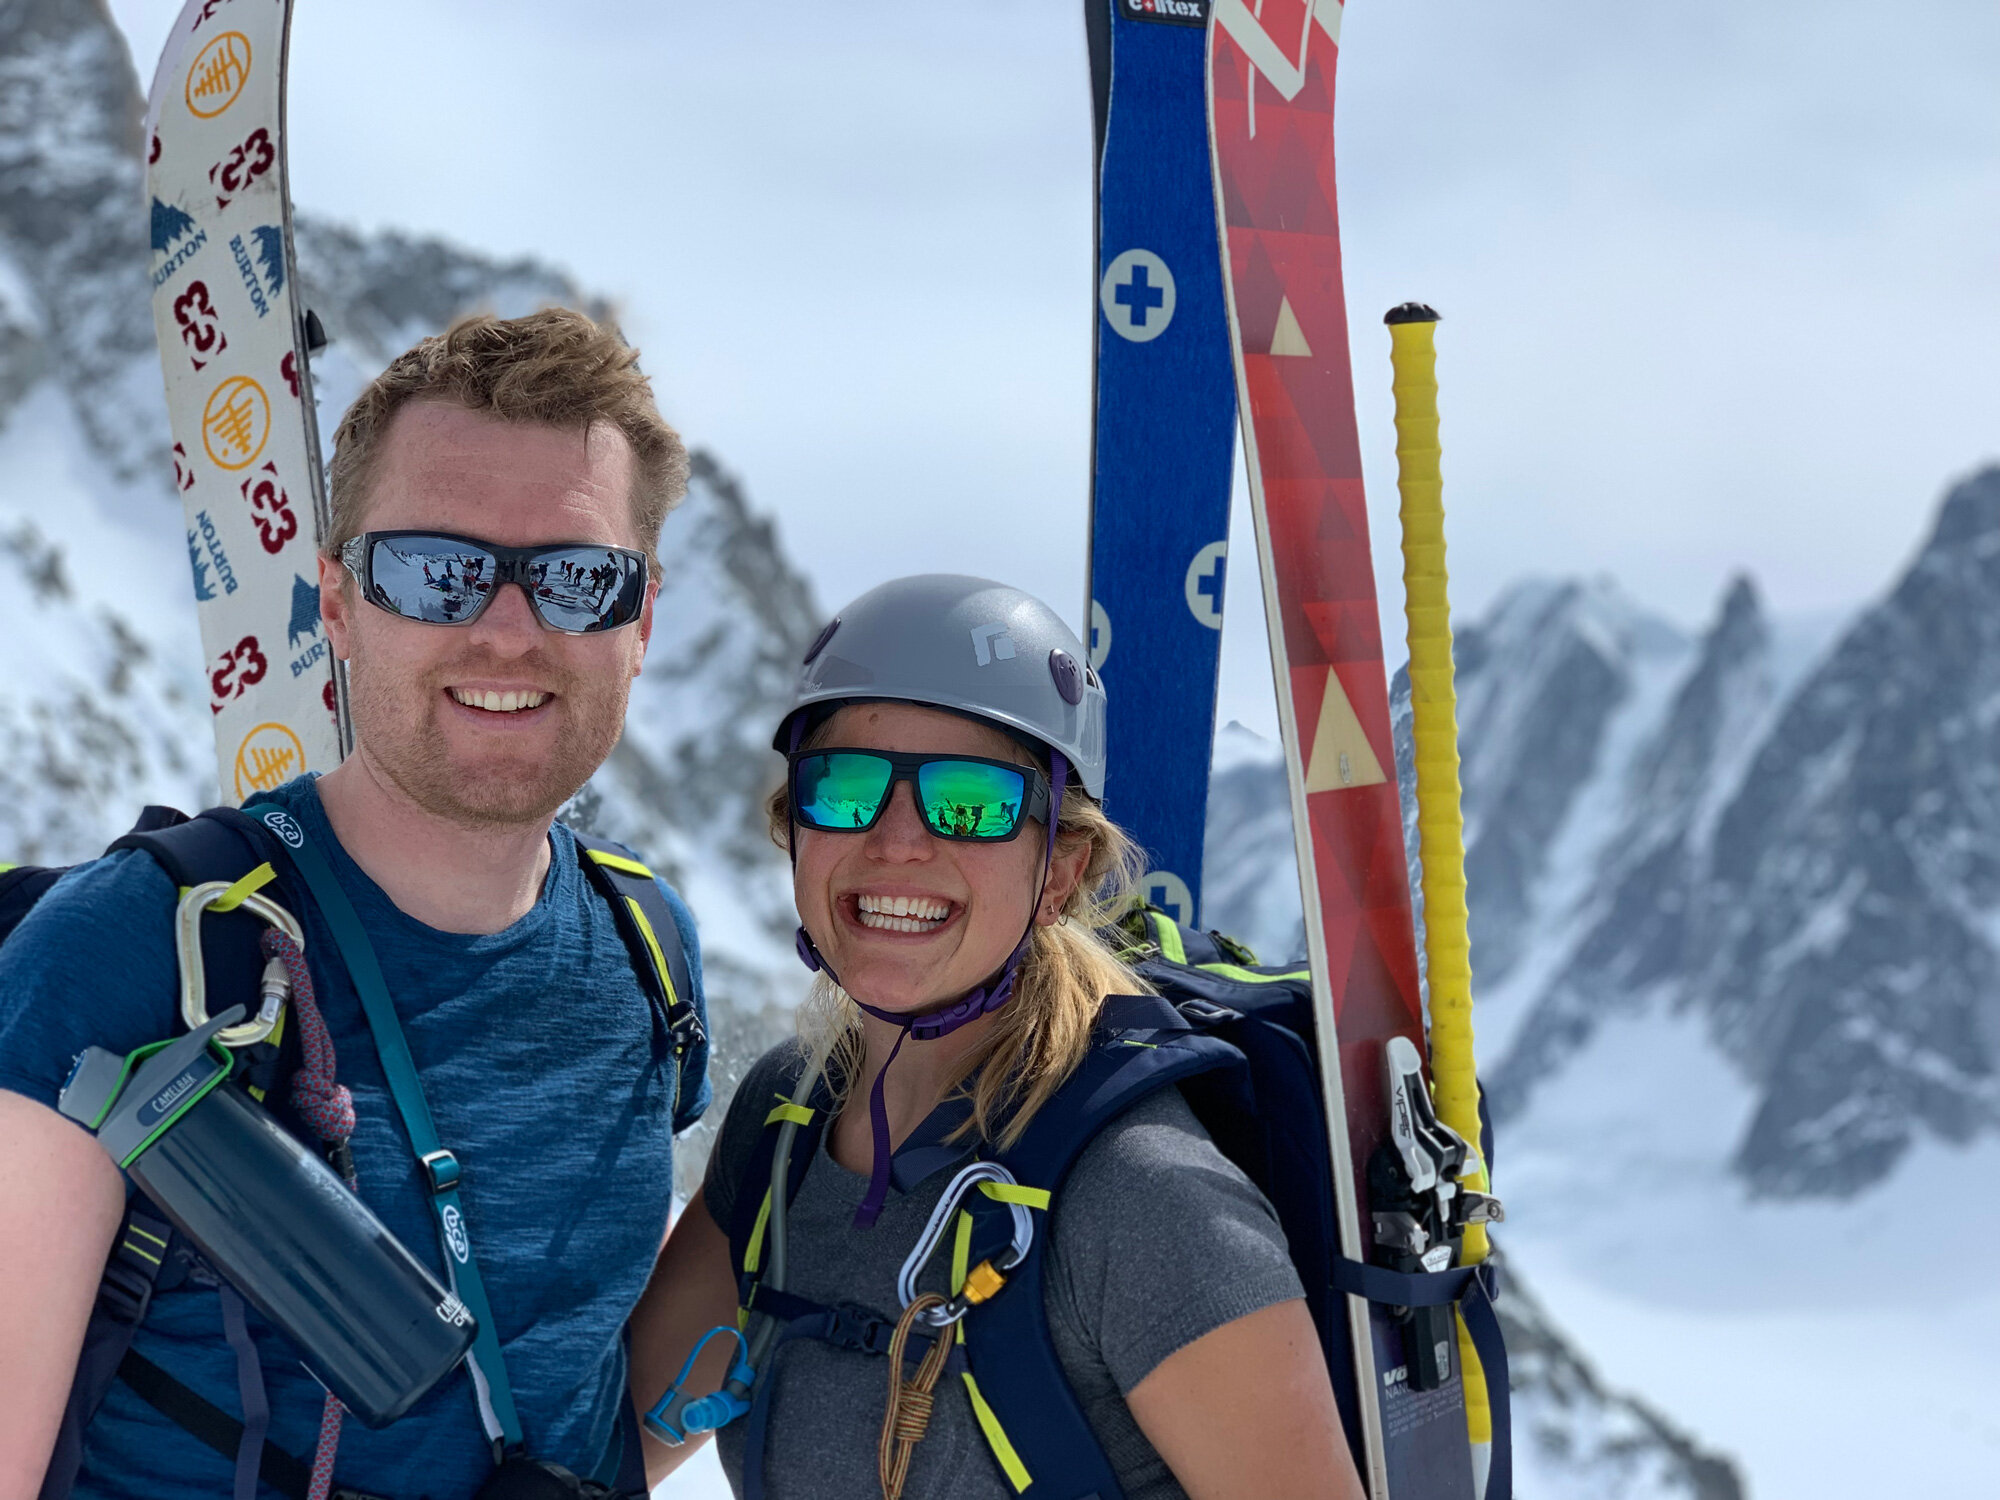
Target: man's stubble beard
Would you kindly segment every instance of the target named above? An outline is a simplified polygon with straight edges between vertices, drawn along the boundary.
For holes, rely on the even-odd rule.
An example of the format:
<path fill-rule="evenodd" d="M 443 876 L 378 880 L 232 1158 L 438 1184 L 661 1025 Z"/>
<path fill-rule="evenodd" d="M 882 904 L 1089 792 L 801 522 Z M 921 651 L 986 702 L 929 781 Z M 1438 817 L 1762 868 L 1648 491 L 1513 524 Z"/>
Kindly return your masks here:
<path fill-rule="evenodd" d="M 631 680 L 621 674 L 606 682 L 600 673 L 584 678 L 538 666 L 536 679 L 551 683 L 564 721 L 549 754 L 535 762 L 525 758 L 466 765 L 455 759 L 441 721 L 448 683 L 481 675 L 464 665 L 431 673 L 425 681 L 403 687 L 381 682 L 359 657 L 349 663 L 349 694 L 358 751 L 420 810 L 463 827 L 485 829 L 536 824 L 548 820 L 580 790 L 608 756 L 621 735 Z"/>

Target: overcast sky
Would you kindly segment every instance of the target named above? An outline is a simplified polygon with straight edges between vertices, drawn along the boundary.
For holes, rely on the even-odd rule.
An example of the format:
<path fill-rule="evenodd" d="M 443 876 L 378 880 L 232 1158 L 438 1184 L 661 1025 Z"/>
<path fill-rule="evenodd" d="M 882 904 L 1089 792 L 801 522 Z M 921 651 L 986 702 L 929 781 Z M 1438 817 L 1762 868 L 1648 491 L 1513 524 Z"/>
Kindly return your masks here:
<path fill-rule="evenodd" d="M 2000 108 L 2000 9 L 1974 0 L 1694 0 L 1636 7 L 1593 0 L 1354 0 L 1344 26 L 1337 121 L 1347 285 L 1379 577 L 1398 603 L 1393 444 L 1382 310 L 1411 297 L 1439 306 L 1446 491 L 1456 605 L 1471 613 L 1521 573 L 1611 573 L 1645 604 L 1696 627 L 1735 570 L 1752 571 L 1780 612 L 1828 611 L 1879 591 L 1921 538 L 1943 485 L 2000 451 Z M 671 417 L 744 479 L 830 607 L 887 576 L 942 567 L 988 572 L 1038 591 L 1076 622 L 1082 610 L 1093 291 L 1088 84 L 1076 0 L 771 0 L 723 5 L 672 0 L 298 0 L 292 71 L 292 186 L 300 206 L 361 225 L 437 233 L 494 255 L 537 254 L 618 301 Z M 1260 622 L 1245 568 L 1231 599 L 1223 715 L 1272 724 Z M 175 11 L 173 0 L 111 0 L 146 79 Z M 1244 562 L 1253 544 L 1242 512 L 1233 534 Z"/>

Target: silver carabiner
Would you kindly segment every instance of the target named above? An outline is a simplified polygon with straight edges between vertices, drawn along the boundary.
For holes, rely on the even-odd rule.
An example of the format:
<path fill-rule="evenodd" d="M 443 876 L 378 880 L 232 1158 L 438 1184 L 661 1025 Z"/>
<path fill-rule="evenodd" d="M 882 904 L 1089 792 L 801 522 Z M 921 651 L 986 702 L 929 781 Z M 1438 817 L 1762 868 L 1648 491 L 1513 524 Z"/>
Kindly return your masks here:
<path fill-rule="evenodd" d="M 200 917 L 235 885 L 225 881 L 212 881 L 191 888 L 182 896 L 176 911 L 176 947 L 181 985 L 180 1009 L 184 1022 L 192 1030 L 207 1024 L 206 981 L 200 941 Z M 264 1002 L 250 1021 L 218 1031 L 214 1039 L 226 1047 L 239 1048 L 264 1040 L 275 1027 L 282 1008 L 282 995 L 273 995 L 267 983 Z M 302 950 L 305 944 L 301 924 L 287 909 L 254 890 L 241 898 L 239 905 L 286 934 Z"/>
<path fill-rule="evenodd" d="M 974 1161 L 959 1171 L 942 1194 L 916 1244 L 899 1271 L 897 1289 L 902 1307 L 906 1309 L 917 1299 L 916 1281 L 942 1241 L 944 1232 L 965 1194 L 983 1181 L 1018 1186 L 1017 1179 L 1006 1168 L 989 1161 Z M 1029 1208 L 1019 1203 L 1009 1202 L 1013 1231 L 1012 1242 L 1005 1263 L 993 1268 L 1003 1274 L 1019 1265 L 1033 1244 L 1034 1228 Z M 975 1302 L 961 1291 L 942 1306 L 917 1315 L 920 1321 L 933 1328 L 947 1327 L 963 1318 Z"/>

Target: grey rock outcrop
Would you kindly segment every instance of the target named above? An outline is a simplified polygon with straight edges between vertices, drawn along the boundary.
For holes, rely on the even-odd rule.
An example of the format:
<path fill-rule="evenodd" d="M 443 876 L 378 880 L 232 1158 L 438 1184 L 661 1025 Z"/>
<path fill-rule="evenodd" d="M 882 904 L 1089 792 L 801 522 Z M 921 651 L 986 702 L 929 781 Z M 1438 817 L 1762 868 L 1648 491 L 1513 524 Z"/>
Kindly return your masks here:
<path fill-rule="evenodd" d="M 1505 994 L 1504 1046 L 1485 1081 L 1496 1116 L 1506 1120 L 1555 1080 L 1606 1017 L 1661 1007 L 1693 1013 L 1757 1099 L 1733 1165 L 1755 1194 L 1848 1197 L 1883 1179 L 1921 1136 L 1959 1143 L 2000 1124 L 2000 516 L 2000 469 L 1986 469 L 1953 487 L 1921 552 L 1880 602 L 1860 613 L 1815 661 L 1787 665 L 1752 581 L 1733 579 L 1709 628 L 1693 647 L 1601 585 L 1524 585 L 1458 634 L 1457 652 L 1473 967 L 1480 992 Z M 1282 770 L 1238 756 L 1217 783 L 1228 818 L 1211 822 L 1209 923 L 1290 933 L 1297 909 Z M 1416 866 L 1407 683 L 1400 673 L 1392 691 L 1408 846 Z"/>
<path fill-rule="evenodd" d="M 1852 1192 L 1882 1177 L 1923 1131 L 1956 1142 L 2000 1124 L 2000 753 L 2000 469 L 1988 469 L 1961 482 L 1947 496 L 1930 540 L 1888 597 L 1863 615 L 1784 709 L 1716 826 L 1709 861 L 1702 964 L 1693 981 L 1724 1045 L 1762 1085 L 1762 1102 L 1738 1156 L 1741 1170 L 1758 1190 L 1785 1195 Z"/>

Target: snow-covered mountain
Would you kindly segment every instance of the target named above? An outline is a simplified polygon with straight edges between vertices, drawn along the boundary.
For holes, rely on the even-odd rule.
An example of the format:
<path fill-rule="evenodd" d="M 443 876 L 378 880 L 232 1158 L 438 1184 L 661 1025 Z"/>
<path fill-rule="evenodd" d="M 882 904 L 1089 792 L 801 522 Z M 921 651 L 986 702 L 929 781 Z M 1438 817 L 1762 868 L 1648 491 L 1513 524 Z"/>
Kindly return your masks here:
<path fill-rule="evenodd" d="M 147 292 L 139 82 L 101 0 L 5 0 L 0 5 L 0 642 L 0 857 L 49 863 L 86 857 L 123 829 L 144 801 L 200 806 L 216 797 L 183 523 L 174 490 Z M 782 1027 L 800 988 L 783 860 L 767 841 L 759 803 L 777 768 L 765 738 L 819 615 L 807 583 L 719 459 L 697 452 L 689 496 L 662 535 L 667 575 L 645 673 L 635 685 L 625 739 L 566 816 L 637 846 L 686 892 L 701 921 L 722 1093 Z M 364 381 L 412 340 L 477 307 L 512 315 L 551 300 L 605 310 L 561 273 L 528 259 L 503 262 L 430 240 L 392 233 L 365 235 L 306 216 L 298 222 L 299 280 L 335 342 L 313 361 L 324 435 Z M 1638 1401 L 1612 1394 L 1532 1303 L 1510 1310 L 1522 1357 L 1516 1380 L 1528 1492 L 1664 1500 L 1737 1500 L 1735 1473 Z M 1235 888 L 1263 912 L 1290 876 L 1254 844 L 1240 859 Z M 1264 750 L 1250 744 L 1243 766 L 1217 775 L 1218 806 L 1239 787 L 1254 805 Z M 1279 796 L 1275 844 L 1286 827 Z"/>
<path fill-rule="evenodd" d="M 1734 1151 L 1734 1169 L 1761 1195 L 1849 1197 L 1884 1179 L 1921 1136 L 1960 1144 L 2000 1124 L 2000 633 L 2000 468 L 1970 475 L 1945 496 L 1933 534 L 1890 592 L 1828 641 L 1776 630 L 1747 577 L 1732 582 L 1708 631 L 1692 642 L 1605 583 L 1530 583 L 1513 589 L 1456 640 L 1474 970 L 1493 1022 L 1483 1039 L 1491 1103 L 1502 1122 L 1521 1113 L 1612 1014 L 1691 1013 L 1754 1092 L 1755 1108 Z M 1239 730 L 1217 765 L 1208 922 L 1255 932 L 1278 954 L 1299 951 L 1296 877 L 1283 859 L 1256 858 L 1289 823 L 1275 747 L 1245 746 Z M 1393 683 L 1406 814 L 1414 815 L 1406 675 Z"/>
<path fill-rule="evenodd" d="M 1689 639 L 1605 581 L 1525 582 L 1460 631 L 1456 642 L 1478 1044 L 1500 1138 L 1496 1182 L 1511 1211 L 1502 1236 L 1628 1379 L 1633 1370 L 1747 1458 L 1759 1489 L 1859 1494 L 1924 1475 L 1936 1493 L 1955 1493 L 1994 1440 L 1992 1430 L 1905 1397 L 1934 1307 L 1923 1290 L 1950 1275 L 1951 1256 L 1909 1227 L 1945 1198 L 1960 1202 L 1955 1243 L 2000 1230 L 2000 1215 L 1971 1187 L 2000 1163 L 2000 737 L 2000 469 L 1983 469 L 1950 488 L 1929 539 L 1880 599 L 1843 622 L 1773 622 L 1749 579 L 1732 580 L 1708 629 Z M 1233 727 L 1218 740 L 1204 920 L 1280 958 L 1303 948 L 1283 767 L 1277 748 Z M 1392 683 L 1409 848 L 1415 863 L 1407 676 Z M 1898 1406 L 1910 1437 L 1867 1445 L 1867 1461 L 1840 1456 L 1849 1431 L 1887 1432 L 1886 1404 Z M 1969 1355 L 1961 1377 L 1984 1388 L 2000 1375 L 1992 1357 Z M 1984 1317 L 2000 1314 L 2000 1299 L 1978 1294 Z"/>

